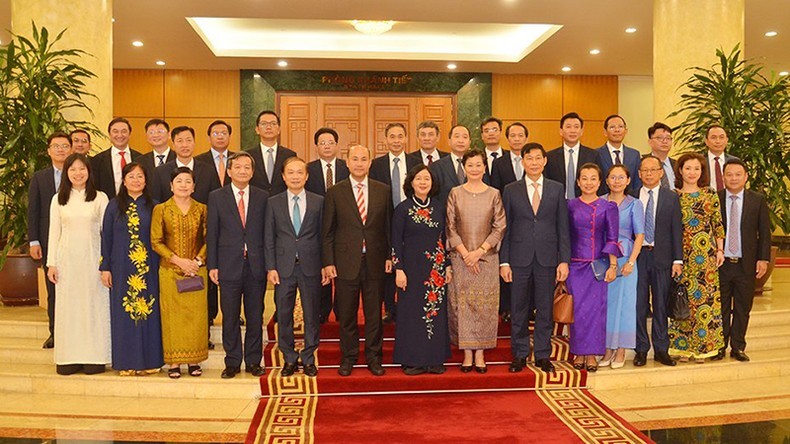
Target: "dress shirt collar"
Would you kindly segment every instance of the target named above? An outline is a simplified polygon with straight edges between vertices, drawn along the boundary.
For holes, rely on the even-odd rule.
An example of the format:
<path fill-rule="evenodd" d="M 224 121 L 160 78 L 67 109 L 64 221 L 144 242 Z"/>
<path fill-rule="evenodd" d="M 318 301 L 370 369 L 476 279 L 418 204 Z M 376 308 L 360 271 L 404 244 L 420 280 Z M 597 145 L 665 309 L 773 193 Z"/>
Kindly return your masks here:
<path fill-rule="evenodd" d="M 332 166 L 332 170 L 334 171 L 336 166 L 336 162 L 337 158 L 336 157 L 329 161 L 323 160 L 325 159 L 320 159 L 320 162 L 322 166 L 322 170 L 326 170 L 328 164 Z"/>
<path fill-rule="evenodd" d="M 565 151 L 566 155 L 570 149 L 573 149 L 574 151 L 574 155 L 578 153 L 580 148 L 580 142 L 578 142 L 573 146 L 569 146 L 563 142 L 563 147 Z"/>
<path fill-rule="evenodd" d="M 219 160 L 218 158 L 219 154 L 223 154 L 225 162 L 227 162 L 228 158 L 228 151 L 227 149 L 221 152 L 217 150 L 212 147 L 210 150 L 213 159 L 217 161 Z"/>
<path fill-rule="evenodd" d="M 657 185 L 653 188 L 648 188 L 644 186 L 641 189 L 640 196 L 644 195 L 646 199 L 647 199 L 649 195 L 649 191 L 653 190 L 654 199 L 657 199 L 661 188 L 660 181 L 658 185 Z"/>
<path fill-rule="evenodd" d="M 461 161 L 462 159 L 463 158 L 458 156 L 454 153 L 450 153 L 450 155 L 452 159 L 452 165 L 454 169 L 457 167 L 458 161 Z"/>
<path fill-rule="evenodd" d="M 745 192 L 745 188 L 740 190 L 740 192 L 736 193 L 732 193 L 728 190 L 725 187 L 725 191 L 727 203 L 728 206 L 731 200 L 731 196 L 737 196 L 738 198 L 738 202 L 742 204 Z"/>
<path fill-rule="evenodd" d="M 111 150 L 113 156 L 118 156 L 120 152 L 120 151 L 124 151 L 127 155 L 130 151 L 130 149 L 128 145 L 126 147 L 122 148 L 120 148 L 113 146 Z"/>
<path fill-rule="evenodd" d="M 289 203 L 290 202 L 292 202 L 294 197 L 297 196 L 299 197 L 299 202 L 306 202 L 306 192 L 304 188 L 302 188 L 300 192 L 298 194 L 294 194 L 291 190 L 287 190 L 287 195 Z"/>
<path fill-rule="evenodd" d="M 392 166 L 393 164 L 393 159 L 396 158 L 400 159 L 399 165 L 405 165 L 405 161 L 406 155 L 404 150 L 398 155 L 397 156 L 390 152 L 388 153 L 390 165 Z"/>
<path fill-rule="evenodd" d="M 190 159 L 189 163 L 185 164 L 183 163 L 178 159 L 176 159 L 176 167 L 186 167 L 190 169 L 190 170 L 194 170 L 194 158 L 190 158 Z"/>
<path fill-rule="evenodd" d="M 233 192 L 235 197 L 239 197 L 238 196 L 239 191 L 244 191 L 244 195 L 248 197 L 249 185 L 242 189 L 237 188 L 231 181 L 231 188 Z"/>
<path fill-rule="evenodd" d="M 259 142 L 261 143 L 259 144 L 263 154 L 266 155 L 268 154 L 268 149 L 271 148 L 273 149 L 273 156 L 276 156 L 277 154 L 278 147 L 278 143 L 273 144 L 275 145 L 269 146 L 265 145 L 263 142 Z"/>
<path fill-rule="evenodd" d="M 615 147 L 608 141 L 607 140 L 606 145 L 610 152 L 610 154 L 614 154 L 614 150 L 619 150 L 621 154 L 621 160 L 622 158 L 622 154 L 624 150 L 625 146 L 622 142 L 620 147 Z"/>
<path fill-rule="evenodd" d="M 709 150 L 707 152 L 708 156 L 707 156 L 710 163 L 711 163 L 715 162 L 715 158 L 719 157 L 719 162 L 722 168 L 723 168 L 725 161 L 725 152 L 723 152 L 719 155 L 718 156 L 713 153 Z"/>
<path fill-rule="evenodd" d="M 367 190 L 368 186 L 368 176 L 366 176 L 363 180 L 359 182 L 354 179 L 353 177 L 349 176 L 350 184 L 351 182 L 352 189 L 355 193 L 357 190 L 357 185 L 362 184 L 363 186 L 363 190 Z"/>
<path fill-rule="evenodd" d="M 532 185 L 533 183 L 537 183 L 539 185 L 539 189 L 542 189 L 544 180 L 543 175 L 541 175 L 536 181 L 532 181 L 528 176 L 525 176 L 524 180 L 525 180 L 527 187 L 528 191 L 533 189 Z"/>
<path fill-rule="evenodd" d="M 498 146 L 497 149 L 493 150 L 489 150 L 487 146 L 485 149 L 487 159 L 492 158 L 491 154 L 495 152 L 498 153 L 497 159 L 503 155 L 503 150 L 501 146 Z"/>

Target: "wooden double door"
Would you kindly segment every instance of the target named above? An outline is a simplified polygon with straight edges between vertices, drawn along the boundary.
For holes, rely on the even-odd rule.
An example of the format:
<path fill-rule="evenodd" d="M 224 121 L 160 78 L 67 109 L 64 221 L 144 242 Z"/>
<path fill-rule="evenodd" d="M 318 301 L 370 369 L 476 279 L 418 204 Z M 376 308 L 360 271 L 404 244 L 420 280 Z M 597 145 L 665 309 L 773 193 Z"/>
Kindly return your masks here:
<path fill-rule="evenodd" d="M 279 97 L 279 110 L 282 123 L 280 140 L 283 145 L 292 149 L 301 157 L 309 161 L 317 158 L 313 135 L 320 127 L 329 127 L 338 132 L 341 157 L 345 159 L 349 146 L 360 144 L 369 147 L 373 153 L 373 157 L 377 157 L 387 152 L 385 141 L 384 130 L 388 124 L 399 122 L 407 127 L 408 152 L 419 150 L 416 135 L 416 127 L 423 120 L 433 120 L 440 128 L 439 148 L 446 151 L 448 146 L 447 133 L 455 121 L 455 97 L 451 95 L 404 95 L 395 93 L 386 95 L 348 95 L 344 94 L 306 95 L 281 93 Z"/>

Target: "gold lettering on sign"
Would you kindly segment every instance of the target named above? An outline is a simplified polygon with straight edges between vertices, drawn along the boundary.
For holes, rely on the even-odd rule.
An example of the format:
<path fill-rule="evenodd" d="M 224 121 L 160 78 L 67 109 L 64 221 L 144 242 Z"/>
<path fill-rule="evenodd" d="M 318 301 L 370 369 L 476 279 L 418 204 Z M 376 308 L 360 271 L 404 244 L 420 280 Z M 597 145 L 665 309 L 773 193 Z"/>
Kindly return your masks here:
<path fill-rule="evenodd" d="M 370 75 L 345 75 L 337 74 L 335 75 L 323 75 L 321 78 L 321 83 L 351 90 L 360 91 L 383 90 L 389 89 L 394 85 L 406 85 L 410 83 L 413 77 L 408 74 L 404 74 L 399 76 L 380 75 L 376 74 Z"/>

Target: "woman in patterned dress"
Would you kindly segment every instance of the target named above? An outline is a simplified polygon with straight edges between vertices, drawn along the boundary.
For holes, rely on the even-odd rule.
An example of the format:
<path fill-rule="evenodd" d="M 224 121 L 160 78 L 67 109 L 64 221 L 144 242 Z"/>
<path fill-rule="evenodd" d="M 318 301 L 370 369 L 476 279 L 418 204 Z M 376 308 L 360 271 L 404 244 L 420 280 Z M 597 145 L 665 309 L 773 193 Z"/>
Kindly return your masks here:
<path fill-rule="evenodd" d="M 679 356 L 682 363 L 693 359 L 698 363 L 703 363 L 705 358 L 715 356 L 724 345 L 718 269 L 724 262 L 724 231 L 720 210 L 720 202 L 718 196 L 709 188 L 710 178 L 707 168 L 707 160 L 699 154 L 688 153 L 681 156 L 676 163 L 675 171 L 676 181 L 675 185 L 679 194 L 683 221 L 683 252 L 684 250 L 682 282 L 687 286 L 691 316 L 688 320 L 672 320 L 669 325 L 670 355 Z"/>
<path fill-rule="evenodd" d="M 439 189 L 429 168 L 422 163 L 408 171 L 403 188 L 407 198 L 394 209 L 392 229 L 393 260 L 396 276 L 396 285 L 400 288 L 393 360 L 401 364 L 406 375 L 415 375 L 428 372 L 438 374 L 445 373 L 444 361 L 450 357 L 446 284 L 451 281 L 452 273 L 445 252 L 445 206 L 434 198 Z"/>

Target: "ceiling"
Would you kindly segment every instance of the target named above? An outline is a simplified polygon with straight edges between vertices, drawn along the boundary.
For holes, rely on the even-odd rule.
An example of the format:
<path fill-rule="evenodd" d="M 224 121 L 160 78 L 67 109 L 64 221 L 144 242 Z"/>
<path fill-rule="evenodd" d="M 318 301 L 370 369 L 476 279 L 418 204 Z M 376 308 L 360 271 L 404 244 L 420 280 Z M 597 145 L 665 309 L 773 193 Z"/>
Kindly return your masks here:
<path fill-rule="evenodd" d="M 276 63 L 285 58 L 290 65 L 285 69 L 308 70 L 361 70 L 446 71 L 448 62 L 457 62 L 457 71 L 472 72 L 560 74 L 562 66 L 571 66 L 571 74 L 594 74 L 648 76 L 652 74 L 652 2 L 647 0 L 554 0 L 550 2 L 538 0 L 233 0 L 114 0 L 114 68 L 162 69 L 154 63 L 163 59 L 166 69 L 280 69 Z M 394 20 L 398 22 L 438 22 L 454 24 L 460 34 L 473 30 L 476 24 L 508 24 L 537 23 L 562 25 L 558 31 L 518 62 L 463 61 L 448 59 L 419 60 L 375 59 L 342 59 L 315 57 L 216 57 L 188 21 L 188 17 L 212 17 L 262 19 L 284 19 L 298 27 L 315 26 L 315 20 Z M 790 71 L 790 0 L 748 0 L 746 4 L 745 45 L 747 57 L 759 59 L 775 71 Z M 0 0 L 0 29 L 10 29 L 10 0 Z M 777 37 L 767 38 L 763 34 L 770 30 L 778 31 Z M 143 47 L 132 47 L 133 40 L 145 42 Z M 638 31 L 629 35 L 623 31 L 630 26 Z M 589 50 L 600 49 L 599 55 L 590 55 Z M 0 38 L 6 42 L 9 34 L 2 32 Z M 501 41 L 500 45 L 512 45 L 510 41 Z M 426 38 L 425 46 L 431 46 L 430 38 Z"/>

